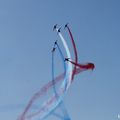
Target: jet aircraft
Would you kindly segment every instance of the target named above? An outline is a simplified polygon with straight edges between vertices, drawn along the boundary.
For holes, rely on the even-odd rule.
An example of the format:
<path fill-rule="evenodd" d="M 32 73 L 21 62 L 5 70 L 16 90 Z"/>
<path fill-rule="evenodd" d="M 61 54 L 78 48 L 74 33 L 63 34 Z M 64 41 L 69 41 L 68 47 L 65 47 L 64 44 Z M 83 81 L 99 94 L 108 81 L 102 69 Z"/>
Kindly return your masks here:
<path fill-rule="evenodd" d="M 57 27 L 57 24 L 55 24 L 53 28 L 53 32 Z"/>

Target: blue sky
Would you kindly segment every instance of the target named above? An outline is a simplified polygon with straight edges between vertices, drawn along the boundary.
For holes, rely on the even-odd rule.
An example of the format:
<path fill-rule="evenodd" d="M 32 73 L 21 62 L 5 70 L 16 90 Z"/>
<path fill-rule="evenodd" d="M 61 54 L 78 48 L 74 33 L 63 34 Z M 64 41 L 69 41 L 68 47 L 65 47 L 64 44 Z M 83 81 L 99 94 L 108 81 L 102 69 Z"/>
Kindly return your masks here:
<path fill-rule="evenodd" d="M 117 115 L 120 114 L 120 79 L 119 74 L 120 62 L 120 54 L 119 56 L 120 46 L 120 0 L 69 0 L 71 1 L 65 0 L 33 0 L 0 0 L 0 106 L 14 104 L 26 104 L 30 97 L 46 83 L 51 79 L 51 50 L 54 41 L 58 38 L 56 34 L 52 31 L 53 25 L 57 23 L 61 26 L 69 22 L 72 31 L 75 39 L 79 55 L 79 62 L 94 62 L 96 66 L 95 70 L 92 72 L 86 72 L 82 74 L 75 77 L 75 80 L 71 87 L 68 91 L 64 99 L 66 107 L 70 115 L 72 120 L 118 120 Z M 5 120 L 16 120 L 16 117 L 21 110 L 7 110 L 7 108 L 3 111 L 1 106 L 0 111 L 0 119 Z M 62 29 L 63 33 L 68 40 L 66 32 Z M 48 120 L 55 119 L 57 118 L 48 118 Z"/>

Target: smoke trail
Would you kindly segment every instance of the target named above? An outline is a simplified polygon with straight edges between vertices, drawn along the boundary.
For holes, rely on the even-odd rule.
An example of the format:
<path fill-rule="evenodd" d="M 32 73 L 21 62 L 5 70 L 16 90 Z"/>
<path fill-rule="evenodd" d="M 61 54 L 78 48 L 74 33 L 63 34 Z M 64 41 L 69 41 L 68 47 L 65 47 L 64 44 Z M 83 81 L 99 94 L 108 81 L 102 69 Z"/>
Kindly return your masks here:
<path fill-rule="evenodd" d="M 59 104 L 59 107 L 62 111 L 64 115 L 65 116 L 61 118 L 63 119 L 62 120 L 64 119 L 63 118 L 65 119 L 64 120 L 69 119 L 70 120 L 70 118 L 68 114 L 64 104 L 62 99 L 60 106 Z M 63 54 L 57 42 L 54 43 L 56 44 L 61 58 L 64 68 L 64 73 L 66 73 L 66 64 L 65 63 Z M 54 82 L 54 53 L 52 53 L 52 78 Z M 65 89 L 66 91 L 67 84 L 67 80 L 65 79 L 64 81 L 65 85 Z M 55 93 L 56 95 L 57 93 L 55 87 L 53 88 Z M 55 96 L 58 97 L 58 95 Z M 54 86 L 55 86 L 55 85 L 54 84 Z"/>
<path fill-rule="evenodd" d="M 81 72 L 87 70 L 91 70 L 89 69 L 93 70 L 95 67 L 93 63 L 79 64 L 78 62 L 78 58 L 77 51 L 74 38 L 73 37 L 72 33 L 68 25 L 68 24 L 65 25 L 65 29 L 66 27 L 70 36 L 73 47 L 74 51 L 75 61 L 73 62 L 74 61 L 70 61 L 74 66 L 72 77 L 72 81 L 73 80 L 75 75 Z M 77 68 L 78 67 L 80 68 Z"/>
<path fill-rule="evenodd" d="M 69 62 L 78 67 L 81 69 L 88 70 L 89 69 L 93 70 L 95 67 L 96 66 L 92 63 L 80 64 L 73 61 L 69 60 Z"/>
<path fill-rule="evenodd" d="M 60 99 L 56 100 L 54 95 L 50 98 L 52 99 L 50 99 L 45 103 L 46 104 L 42 106 L 45 106 L 49 106 L 50 104 L 52 106 L 53 101 L 54 101 L 54 102 L 53 106 L 55 107 L 52 107 L 51 108 L 51 110 L 50 109 L 50 106 L 49 108 L 49 110 L 48 109 L 48 107 L 47 107 L 47 111 L 48 111 L 49 111 L 49 113 L 50 115 L 50 112 L 51 111 L 52 111 L 52 109 L 57 107 L 60 103 L 61 101 L 61 99 L 59 98 Z M 61 40 L 66 51 L 67 57 L 70 58 L 71 58 L 71 55 L 69 49 L 65 40 L 60 32 L 58 32 L 58 29 L 56 29 L 60 38 L 61 38 Z M 67 89 L 68 89 L 71 84 L 72 69 L 72 64 L 68 63 L 68 69 L 66 77 L 68 74 L 68 78 Z M 63 95 L 63 92 L 65 92 L 64 87 L 64 82 L 63 82 L 60 88 L 60 90 L 58 94 L 59 96 L 60 97 Z M 40 114 L 41 110 L 37 112 L 32 114 L 32 115 L 29 116 L 30 118 L 38 114 Z M 45 110 L 46 107 L 44 108 Z M 65 77 L 64 79 L 66 79 Z M 51 100 L 52 102 L 50 102 Z"/>
<path fill-rule="evenodd" d="M 45 103 L 44 103 L 42 108 L 38 111 L 29 115 L 25 116 L 26 115 L 28 111 L 31 107 L 34 101 L 40 97 L 44 90 L 44 93 L 49 89 L 47 88 L 49 88 L 53 85 L 47 86 L 50 84 L 46 85 L 42 90 L 43 90 L 42 92 L 40 91 L 35 94 L 29 102 L 27 106 L 19 119 L 21 120 L 25 120 L 27 118 L 31 118 L 36 115 L 41 113 L 42 115 L 43 113 L 45 114 L 40 116 L 42 116 L 41 119 L 44 118 L 44 117 L 49 115 L 52 111 L 54 109 L 60 104 L 61 100 L 61 99 L 56 100 L 55 96 L 52 96 L 51 99 L 50 99 Z M 61 96 L 62 95 L 64 91 L 64 87 L 63 87 L 61 89 L 59 92 L 59 96 Z M 67 53 L 69 53 L 69 50 L 68 52 L 69 49 L 67 49 Z M 54 107 L 51 107 L 51 109 L 50 109 L 50 105 Z M 64 42 L 65 47 L 66 45 L 66 43 Z M 62 87 L 63 86 L 64 86 L 64 81 L 63 83 Z M 70 64 L 69 64 L 70 66 L 72 65 Z M 65 78 L 65 77 L 61 76 L 64 78 Z M 56 82 L 57 81 L 53 82 L 56 83 Z M 70 56 L 69 54 L 68 56 Z M 65 76 L 65 72 L 64 75 Z M 54 105 L 53 103 L 54 101 Z"/>
<path fill-rule="evenodd" d="M 67 29 L 69 33 L 73 47 L 74 51 L 75 61 L 76 64 L 78 62 L 78 58 L 77 51 L 74 39 L 71 31 L 68 25 L 66 24 L 65 26 Z M 75 65 L 73 70 L 72 77 L 72 81 L 74 78 L 74 76 L 76 72 L 76 67 Z"/>
<path fill-rule="evenodd" d="M 66 51 L 67 57 L 67 58 L 71 58 L 71 56 L 70 51 L 66 42 L 64 38 L 60 32 L 59 32 L 57 28 L 56 29 L 56 30 L 61 40 Z M 69 75 L 68 77 L 67 90 L 69 88 L 71 84 L 72 70 L 72 66 L 69 62 L 68 65 L 68 69 L 67 74 Z"/>
<path fill-rule="evenodd" d="M 53 85 L 53 81 L 50 81 L 49 83 L 45 85 L 42 89 L 39 90 L 41 91 L 36 92 L 33 96 L 28 103 L 28 104 L 25 108 L 23 112 L 18 119 L 19 120 L 25 120 L 27 118 L 27 114 L 30 109 L 31 107 L 32 109 L 32 104 L 38 99 L 44 95 L 45 95 L 45 94 Z M 62 74 L 57 77 L 56 77 L 54 81 L 55 81 L 54 84 L 56 84 L 62 80 L 64 79 L 65 75 L 65 73 Z M 43 107 L 35 114 L 45 112 L 45 109 L 47 109 L 46 105 L 44 103 Z M 51 103 L 49 101 L 51 100 L 48 100 L 46 104 Z M 53 98 L 56 99 L 54 97 L 50 98 L 53 100 Z M 28 117 L 30 116 L 29 114 Z"/>
<path fill-rule="evenodd" d="M 63 112 L 65 113 L 64 120 L 70 120 L 70 119 L 67 114 L 67 112 L 64 107 L 62 100 L 64 94 L 70 86 L 74 77 L 74 75 L 79 73 L 85 70 L 94 69 L 94 64 L 90 63 L 86 64 L 80 64 L 76 61 L 78 61 L 77 52 L 74 40 L 71 32 L 68 26 L 68 29 L 72 42 L 74 50 L 75 58 L 75 62 L 70 60 L 69 60 L 67 64 L 67 68 L 63 68 L 66 69 L 63 74 L 60 75 L 54 79 L 54 69 L 53 67 L 52 73 L 53 71 L 52 76 L 53 76 L 52 81 L 51 81 L 47 84 L 41 89 L 33 95 L 33 96 L 28 103 L 28 104 L 25 108 L 23 112 L 18 119 L 19 120 L 23 120 L 30 119 L 38 115 L 39 115 L 39 119 L 44 119 L 54 112 L 55 109 L 62 104 Z M 46 94 L 50 89 L 51 88 L 52 88 L 56 91 L 54 91 L 54 95 L 51 96 L 48 100 L 44 102 L 39 110 L 35 112 L 31 113 L 29 113 L 30 107 L 32 110 L 32 106 L 35 101 Z M 66 52 L 67 56 L 67 58 L 71 59 L 71 55 L 69 49 L 65 40 L 62 35 L 58 30 L 59 29 L 55 28 L 62 42 Z M 58 91 L 55 90 L 55 83 L 56 84 L 61 81 L 62 81 L 62 83 Z M 61 50 L 60 51 L 59 46 L 57 46 L 59 50 L 60 55 L 61 54 L 61 58 L 64 59 L 64 58 L 61 53 Z M 54 67 L 54 59 L 52 58 L 53 61 L 52 66 Z M 74 65 L 74 69 L 72 71 L 72 65 Z M 55 114 L 56 116 L 58 115 L 56 114 Z M 57 98 L 56 96 L 57 94 Z M 63 61 L 64 63 L 64 60 Z"/>

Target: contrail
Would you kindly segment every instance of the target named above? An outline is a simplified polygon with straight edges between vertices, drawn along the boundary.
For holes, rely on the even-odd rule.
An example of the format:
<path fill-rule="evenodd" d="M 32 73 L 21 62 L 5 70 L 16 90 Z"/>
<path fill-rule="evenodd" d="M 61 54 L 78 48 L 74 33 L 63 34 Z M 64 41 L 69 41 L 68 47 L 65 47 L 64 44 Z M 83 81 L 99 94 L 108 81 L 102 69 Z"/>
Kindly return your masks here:
<path fill-rule="evenodd" d="M 56 48 L 53 49 L 52 58 L 52 80 L 49 82 L 44 86 L 37 92 L 35 93 L 29 101 L 21 115 L 19 116 L 17 120 L 30 120 L 34 117 L 37 117 L 37 115 L 39 119 L 42 120 L 46 118 L 50 115 L 52 114 L 60 118 L 61 119 L 66 120 L 70 120 L 70 118 L 65 108 L 63 103 L 63 99 L 64 95 L 70 86 L 73 81 L 75 75 L 83 71 L 85 71 L 91 69 L 93 70 L 95 66 L 94 65 L 93 63 L 89 63 L 83 64 L 78 63 L 78 58 L 77 51 L 74 39 L 73 38 L 72 32 L 71 32 L 69 27 L 67 25 L 67 29 L 69 33 L 73 47 L 74 51 L 75 60 L 73 61 L 71 57 L 71 54 L 66 41 L 60 31 L 60 28 L 58 29 L 56 24 L 53 29 L 54 30 L 56 30 L 60 38 L 66 53 L 68 59 L 65 59 L 60 48 L 58 44 L 56 43 L 57 48 L 63 62 L 64 72 L 55 78 L 54 77 L 54 52 Z M 33 107 L 36 101 L 37 100 L 46 95 L 49 90 L 50 90 L 52 89 L 54 90 L 54 94 L 51 95 L 50 98 L 45 101 L 39 109 L 35 109 L 38 110 L 34 112 L 30 112 L 30 111 Z M 55 110 L 60 106 L 63 112 L 64 116 L 63 118 L 61 115 L 55 113 Z M 57 91 L 55 85 L 61 81 L 63 81 L 62 82 L 59 89 Z M 74 68 L 72 67 L 73 65 L 74 67 Z"/>

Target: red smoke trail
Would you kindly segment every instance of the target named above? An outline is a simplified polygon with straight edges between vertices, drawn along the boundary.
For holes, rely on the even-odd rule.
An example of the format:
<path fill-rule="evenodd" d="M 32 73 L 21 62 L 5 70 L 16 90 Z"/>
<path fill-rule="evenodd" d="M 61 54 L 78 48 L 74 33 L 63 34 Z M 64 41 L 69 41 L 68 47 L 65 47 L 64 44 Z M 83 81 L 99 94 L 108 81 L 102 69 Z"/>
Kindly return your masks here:
<path fill-rule="evenodd" d="M 67 23 L 65 26 L 67 29 L 69 33 L 72 43 L 74 51 L 75 61 L 75 62 L 68 60 L 70 62 L 74 65 L 74 67 L 72 75 L 72 80 L 73 80 L 75 75 L 81 72 L 86 70 L 90 70 L 91 69 L 92 71 L 95 67 L 95 65 L 93 63 L 81 64 L 78 63 L 78 57 L 77 50 L 74 38 L 73 37 L 72 33 Z M 78 68 L 77 69 L 77 67 L 78 67 Z"/>
<path fill-rule="evenodd" d="M 25 116 L 29 110 L 32 106 L 33 103 L 43 95 L 54 85 L 62 80 L 63 80 L 64 76 L 65 78 L 65 73 L 62 74 L 55 78 L 54 83 L 53 85 L 53 81 L 48 82 L 48 83 L 37 92 L 35 93 L 28 103 L 28 104 L 25 109 L 24 111 L 18 120 L 25 120 Z"/>
<path fill-rule="evenodd" d="M 90 70 L 88 69 L 93 70 L 95 67 L 96 66 L 92 63 L 80 64 L 70 60 L 68 61 L 70 62 L 74 65 L 80 68 L 81 69 L 86 70 Z"/>
<path fill-rule="evenodd" d="M 72 43 L 74 51 L 75 61 L 76 64 L 78 62 L 78 58 L 77 51 L 74 39 L 71 31 L 68 25 L 66 25 L 66 27 L 69 33 Z M 75 65 L 73 70 L 72 77 L 72 81 L 74 78 L 74 76 L 76 72 L 76 67 Z"/>

